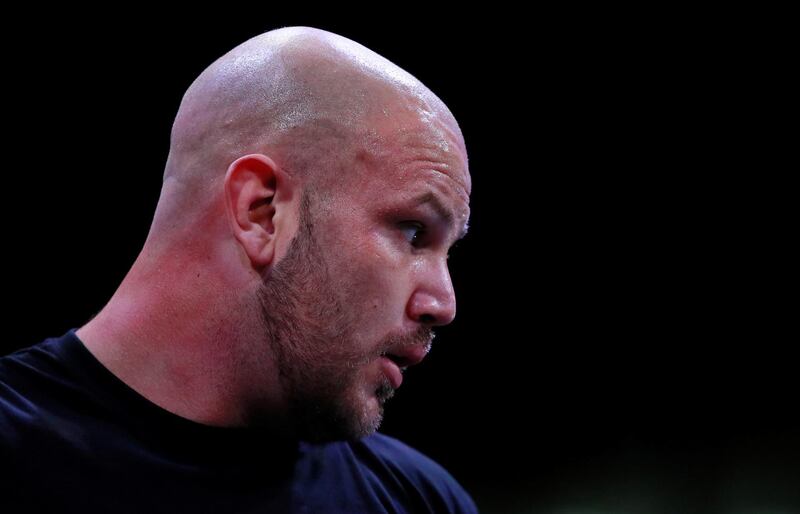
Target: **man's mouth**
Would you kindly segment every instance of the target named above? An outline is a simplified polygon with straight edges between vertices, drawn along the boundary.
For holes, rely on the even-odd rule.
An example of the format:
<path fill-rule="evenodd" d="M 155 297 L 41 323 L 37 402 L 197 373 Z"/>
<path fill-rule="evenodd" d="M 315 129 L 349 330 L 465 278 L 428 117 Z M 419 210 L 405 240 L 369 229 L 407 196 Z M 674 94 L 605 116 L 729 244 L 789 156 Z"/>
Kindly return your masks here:
<path fill-rule="evenodd" d="M 383 353 L 380 358 L 381 368 L 383 373 L 389 381 L 393 389 L 399 388 L 402 383 L 402 371 L 406 368 L 401 366 L 397 356 L 387 353 Z"/>

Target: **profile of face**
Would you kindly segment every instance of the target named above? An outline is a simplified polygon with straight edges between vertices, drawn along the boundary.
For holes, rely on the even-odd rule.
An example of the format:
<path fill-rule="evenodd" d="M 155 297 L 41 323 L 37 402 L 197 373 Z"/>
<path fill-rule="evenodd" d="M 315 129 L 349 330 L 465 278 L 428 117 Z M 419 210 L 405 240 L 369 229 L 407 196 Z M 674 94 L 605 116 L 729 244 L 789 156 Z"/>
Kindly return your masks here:
<path fill-rule="evenodd" d="M 258 293 L 266 340 L 270 340 L 294 431 L 301 438 L 314 441 L 356 439 L 376 431 L 383 418 L 384 403 L 392 397 L 401 380 L 398 370 L 420 362 L 430 348 L 433 337 L 432 326 L 449 324 L 455 316 L 455 297 L 447 265 L 447 252 L 459 235 L 458 222 L 466 224 L 468 195 L 462 183 L 436 169 L 408 170 L 407 164 L 395 166 L 397 173 L 374 173 L 352 194 L 341 195 L 334 203 L 307 188 L 301 202 L 299 228 L 287 252 L 263 280 Z M 423 160 L 410 160 L 416 167 Z M 450 217 L 441 208 L 446 204 Z"/>
<path fill-rule="evenodd" d="M 277 363 L 281 384 L 287 396 L 290 420 L 296 433 L 303 439 L 314 441 L 360 438 L 375 431 L 382 421 L 384 403 L 394 395 L 394 389 L 387 376 L 370 368 L 392 348 L 413 346 L 428 351 L 433 334 L 430 328 L 422 326 L 413 333 L 398 336 L 388 335 L 381 340 L 368 343 L 358 340 L 363 320 L 359 313 L 359 299 L 346 300 L 347 292 L 353 288 L 347 284 L 346 277 L 334 278 L 330 261 L 334 254 L 323 250 L 315 233 L 315 219 L 310 195 L 305 194 L 302 201 L 300 227 L 285 257 L 275 267 L 258 291 L 265 330 Z"/>

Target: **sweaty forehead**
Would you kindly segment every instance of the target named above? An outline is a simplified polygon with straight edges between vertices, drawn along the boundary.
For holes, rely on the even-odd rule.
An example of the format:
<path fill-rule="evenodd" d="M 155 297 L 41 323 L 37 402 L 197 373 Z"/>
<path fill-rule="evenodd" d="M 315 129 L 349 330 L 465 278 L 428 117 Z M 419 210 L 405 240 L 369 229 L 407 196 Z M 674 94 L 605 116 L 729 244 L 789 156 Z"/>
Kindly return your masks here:
<path fill-rule="evenodd" d="M 471 190 L 471 180 L 468 169 L 468 160 L 463 137 L 457 124 L 449 113 L 436 112 L 423 102 L 411 101 L 412 109 L 407 107 L 399 111 L 387 106 L 369 130 L 360 156 L 372 173 L 381 172 L 403 181 L 419 171 L 426 170 L 437 172 L 452 181 L 465 201 L 468 201 Z"/>

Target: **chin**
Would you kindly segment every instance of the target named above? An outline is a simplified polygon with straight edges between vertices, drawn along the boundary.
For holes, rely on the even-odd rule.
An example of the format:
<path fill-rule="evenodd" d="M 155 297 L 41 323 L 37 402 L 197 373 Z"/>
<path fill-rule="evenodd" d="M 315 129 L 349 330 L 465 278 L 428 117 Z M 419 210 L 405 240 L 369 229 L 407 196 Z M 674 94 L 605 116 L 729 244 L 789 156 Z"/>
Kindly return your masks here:
<path fill-rule="evenodd" d="M 348 416 L 344 417 L 342 425 L 344 429 L 341 434 L 345 440 L 357 440 L 375 433 L 379 428 L 383 420 L 384 414 L 384 403 L 394 394 L 390 387 L 388 392 L 378 391 L 365 397 L 360 398 L 360 401 L 349 403 L 350 409 L 344 409 L 350 411 Z"/>
<path fill-rule="evenodd" d="M 311 442 L 324 442 L 344 440 L 355 441 L 372 434 L 377 431 L 383 420 L 384 404 L 395 393 L 387 381 L 373 391 L 351 391 L 336 398 L 329 397 L 295 403 L 293 410 L 295 427 L 299 438 Z"/>
<path fill-rule="evenodd" d="M 371 416 L 367 419 L 349 420 L 349 423 L 341 421 L 335 424 L 318 424 L 311 426 L 305 426 L 298 430 L 298 435 L 301 440 L 317 443 L 323 442 L 342 441 L 356 441 L 372 434 L 378 430 L 383 418 L 381 407 L 380 412 Z"/>

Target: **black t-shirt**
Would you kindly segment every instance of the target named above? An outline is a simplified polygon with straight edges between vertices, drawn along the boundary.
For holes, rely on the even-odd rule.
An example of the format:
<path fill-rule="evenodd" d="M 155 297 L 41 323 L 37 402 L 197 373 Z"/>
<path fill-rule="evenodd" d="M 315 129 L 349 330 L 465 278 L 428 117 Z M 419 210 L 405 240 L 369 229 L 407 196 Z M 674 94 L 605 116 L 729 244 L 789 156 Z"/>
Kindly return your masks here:
<path fill-rule="evenodd" d="M 0 359 L 0 475 L 0 512 L 24 511 L 146 513 L 167 512 L 274 513 L 477 512 L 474 504 L 466 492 L 440 465 L 397 440 L 378 433 L 356 442 L 337 442 L 322 444 L 281 440 L 257 429 L 216 427 L 200 424 L 168 412 L 135 392 L 96 360 L 71 329 L 60 338 L 52 338 Z"/>

